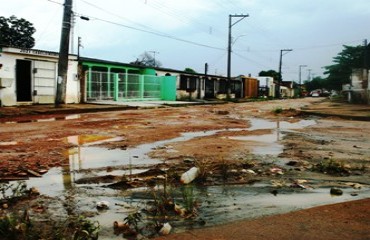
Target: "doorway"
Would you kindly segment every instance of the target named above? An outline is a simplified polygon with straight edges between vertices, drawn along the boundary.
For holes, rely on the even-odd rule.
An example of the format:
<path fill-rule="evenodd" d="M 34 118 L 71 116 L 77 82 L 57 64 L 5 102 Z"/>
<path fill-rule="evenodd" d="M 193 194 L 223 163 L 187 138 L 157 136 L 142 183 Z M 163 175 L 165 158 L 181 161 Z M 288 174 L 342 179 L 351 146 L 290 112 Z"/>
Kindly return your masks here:
<path fill-rule="evenodd" d="M 20 102 L 30 102 L 32 101 L 31 74 L 31 61 L 27 60 L 21 60 L 17 59 L 16 62 L 16 81 L 17 101 Z"/>

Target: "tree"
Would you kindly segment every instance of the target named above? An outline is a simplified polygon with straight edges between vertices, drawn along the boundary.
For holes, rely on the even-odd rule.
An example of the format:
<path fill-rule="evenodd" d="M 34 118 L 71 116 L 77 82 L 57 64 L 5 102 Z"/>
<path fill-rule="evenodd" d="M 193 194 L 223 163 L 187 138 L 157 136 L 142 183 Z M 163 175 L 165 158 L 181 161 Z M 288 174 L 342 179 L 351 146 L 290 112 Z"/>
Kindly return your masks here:
<path fill-rule="evenodd" d="M 316 77 L 309 81 L 305 81 L 304 84 L 306 86 L 306 90 L 309 92 L 310 92 L 316 89 L 320 89 L 327 88 L 327 80 L 321 77 Z"/>
<path fill-rule="evenodd" d="M 353 69 L 358 68 L 364 68 L 365 49 L 367 49 L 363 46 L 349 46 L 343 45 L 344 49 L 335 57 L 332 59 L 335 64 L 328 66 L 323 67 L 327 70 L 323 73 L 328 75 L 326 83 L 328 89 L 340 90 L 343 84 L 350 83 L 350 77 Z"/>
<path fill-rule="evenodd" d="M 197 73 L 194 69 L 190 68 L 185 68 L 184 72 L 191 73 Z"/>
<path fill-rule="evenodd" d="M 33 24 L 26 20 L 22 18 L 19 19 L 13 15 L 13 16 L 7 18 L 0 16 L 0 44 L 2 45 L 18 47 L 23 48 L 32 48 L 35 44 L 35 40 L 32 36 L 36 30 L 33 26 Z"/>
<path fill-rule="evenodd" d="M 147 52 L 145 52 L 139 56 L 141 57 L 132 62 L 129 64 L 133 64 L 143 66 L 154 67 L 158 67 L 162 66 L 162 63 L 156 59 L 150 54 Z"/>
<path fill-rule="evenodd" d="M 278 80 L 279 78 L 279 73 L 274 70 L 269 70 L 267 71 L 261 71 L 259 74 L 259 76 L 268 77 L 273 77 L 274 80 Z"/>

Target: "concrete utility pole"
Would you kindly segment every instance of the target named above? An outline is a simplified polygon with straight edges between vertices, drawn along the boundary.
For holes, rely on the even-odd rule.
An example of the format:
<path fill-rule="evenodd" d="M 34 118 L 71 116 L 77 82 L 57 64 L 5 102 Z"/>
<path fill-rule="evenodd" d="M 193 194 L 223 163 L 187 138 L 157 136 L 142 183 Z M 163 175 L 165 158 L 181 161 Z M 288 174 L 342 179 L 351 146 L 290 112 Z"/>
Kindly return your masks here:
<path fill-rule="evenodd" d="M 278 98 L 281 98 L 281 93 L 280 89 L 282 82 L 282 75 L 281 71 L 282 65 L 282 60 L 283 52 L 289 52 L 293 50 L 291 49 L 282 49 L 281 51 L 280 49 L 280 53 L 279 70 L 279 76 L 277 90 L 277 94 L 276 94 Z"/>
<path fill-rule="evenodd" d="M 299 65 L 299 97 L 303 96 L 302 95 L 302 86 L 301 75 L 301 71 L 303 67 L 307 67 L 307 65 Z"/>
<path fill-rule="evenodd" d="M 362 87 L 365 89 L 369 88 L 368 87 L 368 76 L 369 64 L 368 48 L 368 44 L 367 39 L 364 39 L 364 43 L 363 41 L 364 47 L 364 54 L 363 71 L 363 76 Z"/>
<path fill-rule="evenodd" d="M 57 107 L 65 103 L 66 93 L 67 80 L 68 60 L 69 50 L 70 30 L 71 26 L 72 4 L 72 0 L 65 0 L 62 26 L 61 35 L 59 55 L 58 64 L 57 88 L 56 94 L 55 105 Z"/>
<path fill-rule="evenodd" d="M 228 36 L 228 51 L 227 70 L 227 83 L 226 87 L 227 95 L 227 99 L 231 98 L 230 97 L 231 91 L 231 61 L 232 43 L 232 35 L 231 31 L 233 26 L 244 19 L 245 18 L 250 16 L 247 13 L 246 15 L 242 14 L 240 15 L 229 15 L 229 19 Z M 232 24 L 232 19 L 233 17 L 237 18 L 241 18 Z"/>
<path fill-rule="evenodd" d="M 311 73 L 312 69 L 308 69 L 307 72 L 308 70 L 308 81 L 311 81 Z"/>

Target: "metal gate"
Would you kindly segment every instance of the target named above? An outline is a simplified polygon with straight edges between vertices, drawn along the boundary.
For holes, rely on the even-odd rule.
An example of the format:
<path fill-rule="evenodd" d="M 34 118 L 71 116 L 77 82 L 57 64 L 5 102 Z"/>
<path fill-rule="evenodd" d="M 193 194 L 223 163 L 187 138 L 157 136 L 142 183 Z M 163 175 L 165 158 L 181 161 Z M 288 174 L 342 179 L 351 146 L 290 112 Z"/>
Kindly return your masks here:
<path fill-rule="evenodd" d="M 38 61 L 33 61 L 33 68 L 34 88 L 33 92 L 34 98 L 34 102 L 39 103 L 54 103 L 56 87 L 56 62 Z"/>
<path fill-rule="evenodd" d="M 156 76 L 142 75 L 137 74 L 115 73 L 111 73 L 94 71 L 86 72 L 87 86 L 87 100 L 113 100 L 117 101 L 138 100 L 160 100 L 161 96 L 161 90 L 160 77 Z"/>

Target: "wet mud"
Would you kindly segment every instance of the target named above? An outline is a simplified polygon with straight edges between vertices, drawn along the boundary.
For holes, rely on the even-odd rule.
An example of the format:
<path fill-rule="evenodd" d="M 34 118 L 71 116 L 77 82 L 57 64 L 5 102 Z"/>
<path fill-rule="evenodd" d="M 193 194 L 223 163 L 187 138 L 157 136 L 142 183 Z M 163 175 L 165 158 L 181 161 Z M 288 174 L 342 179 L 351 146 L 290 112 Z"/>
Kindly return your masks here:
<path fill-rule="evenodd" d="M 15 179 L 24 180 L 28 187 L 35 187 L 41 195 L 60 200 L 50 202 L 47 207 L 57 215 L 68 215 L 71 210 L 99 222 L 101 228 L 100 239 L 112 239 L 118 235 L 113 228 L 114 222 L 124 222 L 125 218 L 139 212 L 141 217 L 141 227 L 169 222 L 174 233 L 194 228 L 217 225 L 238 220 L 249 219 L 327 204 L 370 197 L 369 161 L 369 140 L 363 140 L 370 129 L 369 123 L 358 124 L 347 121 L 340 122 L 309 117 L 299 118 L 299 112 L 288 107 L 285 114 L 277 115 L 273 112 L 274 104 L 268 106 L 236 104 L 222 106 L 200 106 L 174 110 L 170 109 L 142 110 L 104 114 L 84 114 L 72 119 L 24 122 L 19 126 L 30 133 L 20 136 L 6 131 L 6 126 L 17 125 L 13 122 L 4 123 L 0 128 L 5 134 L 1 136 L 1 154 L 12 162 L 15 157 L 21 155 L 29 160 L 42 155 L 48 156 L 48 160 L 42 157 L 36 163 L 23 165 L 19 164 L 3 170 L 2 181 Z M 188 184 L 181 184 L 181 176 L 192 167 L 199 169 L 196 178 Z M 143 229 L 141 233 L 150 237 L 159 234 Z M 101 209 L 96 206 L 101 202 L 109 202 L 109 207 Z M 332 188 L 340 189 L 340 194 L 333 194 Z M 358 126 L 364 129 L 362 134 L 358 134 Z M 57 164 L 51 163 L 53 159 L 57 159 Z M 39 124 L 48 124 L 38 129 Z M 331 161 L 331 166 L 323 165 Z M 47 132 L 54 128 L 55 133 Z M 343 133 L 337 132 L 338 127 Z M 209 114 L 204 116 L 204 110 Z M 30 153 L 36 148 L 36 153 Z"/>

